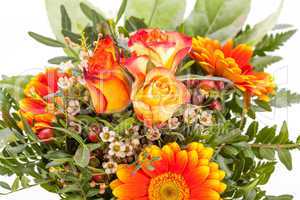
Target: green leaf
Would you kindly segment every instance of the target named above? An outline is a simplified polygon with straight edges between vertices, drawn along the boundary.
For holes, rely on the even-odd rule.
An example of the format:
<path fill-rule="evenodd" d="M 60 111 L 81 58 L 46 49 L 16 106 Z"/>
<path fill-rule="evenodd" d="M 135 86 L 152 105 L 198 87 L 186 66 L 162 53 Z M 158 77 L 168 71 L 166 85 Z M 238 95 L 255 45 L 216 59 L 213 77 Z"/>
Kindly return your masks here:
<path fill-rule="evenodd" d="M 269 102 L 259 100 L 255 100 L 256 105 L 258 105 L 258 106 L 266 111 L 270 112 L 271 110 L 272 112 L 272 109 L 269 103 Z"/>
<path fill-rule="evenodd" d="M 62 25 L 61 23 L 62 29 L 71 31 L 72 29 L 72 27 L 71 20 L 68 14 L 64 5 L 61 5 L 60 9 L 61 11 L 61 17 L 62 15 L 61 21 Z"/>
<path fill-rule="evenodd" d="M 59 64 L 64 63 L 69 61 L 73 61 L 72 62 L 76 60 L 77 59 L 73 57 L 63 56 L 57 56 L 59 57 L 55 57 L 48 60 L 49 63 L 52 64 Z"/>
<path fill-rule="evenodd" d="M 6 144 L 7 146 L 7 142 L 9 139 L 10 138 L 15 135 L 14 134 L 9 128 L 4 128 L 6 129 L 0 129 L 0 149 L 2 149 Z"/>
<path fill-rule="evenodd" d="M 292 161 L 291 152 L 290 154 L 289 150 L 285 149 L 278 149 L 277 152 L 278 152 L 278 156 L 282 164 L 286 165 L 285 166 L 288 170 L 292 170 Z"/>
<path fill-rule="evenodd" d="M 32 32 L 28 32 L 29 36 L 30 36 L 37 41 L 48 46 L 55 47 L 62 47 L 62 48 L 66 46 L 63 43 L 51 38 L 46 37 L 36 33 Z"/>
<path fill-rule="evenodd" d="M 289 133 L 287 123 L 288 122 L 284 121 L 279 134 L 276 138 L 274 142 L 274 144 L 285 144 L 289 142 Z"/>
<path fill-rule="evenodd" d="M 281 195 L 279 196 L 268 196 L 267 195 L 266 200 L 293 200 L 293 196 L 291 195 Z"/>
<path fill-rule="evenodd" d="M 257 121 L 255 121 L 251 123 L 248 128 L 246 134 L 246 135 L 250 136 L 249 137 L 250 142 L 255 136 L 257 134 L 258 128 L 259 125 Z"/>
<path fill-rule="evenodd" d="M 124 13 L 127 5 L 128 0 L 123 0 L 121 5 L 118 11 L 118 12 L 116 20 L 116 24 L 117 24 Z"/>
<path fill-rule="evenodd" d="M 271 101 L 271 105 L 274 107 L 281 108 L 291 106 L 293 104 L 299 104 L 300 102 L 300 94 L 295 93 L 290 91 L 290 90 L 284 88 L 277 91 L 275 96 L 273 97 Z"/>
<path fill-rule="evenodd" d="M 80 3 L 80 7 L 82 11 L 88 19 L 90 19 L 94 24 L 98 24 L 105 21 L 105 18 L 99 13 L 94 9 L 85 3 L 81 2 L 83 3 Z"/>
<path fill-rule="evenodd" d="M 121 133 L 133 126 L 136 122 L 135 118 L 131 117 L 129 118 L 128 118 L 119 123 L 114 129 L 114 131 L 118 132 L 116 133 Z"/>
<path fill-rule="evenodd" d="M 11 189 L 11 191 L 15 192 L 16 191 L 17 191 L 20 185 L 20 181 L 19 177 L 16 177 L 16 178 L 13 183 Z"/>
<path fill-rule="evenodd" d="M 282 9 L 283 5 L 283 0 L 282 0 L 277 10 L 265 19 L 259 23 L 255 25 L 252 29 L 249 29 L 239 36 L 235 41 L 238 43 L 245 43 L 249 45 L 254 46 L 261 41 L 266 34 L 271 30 L 273 29 L 276 24 Z"/>
<path fill-rule="evenodd" d="M 61 32 L 63 28 L 62 25 L 61 20 L 62 18 L 60 10 L 60 6 L 63 4 L 67 12 L 71 22 L 72 30 L 75 33 L 81 33 L 87 25 L 91 23 L 90 19 L 82 12 L 80 5 L 80 3 L 83 3 L 94 10 L 98 13 L 102 13 L 101 12 L 90 4 L 89 1 L 85 0 L 45 0 L 45 3 L 47 11 L 49 21 L 53 32 L 55 36 L 59 41 L 63 42 L 64 38 Z"/>
<path fill-rule="evenodd" d="M 4 78 L 1 80 L 0 81 L 0 88 L 5 88 L 8 93 L 17 101 L 20 101 L 24 96 L 24 89 L 25 87 L 32 77 L 31 75 L 25 75 L 23 76 L 2 77 Z"/>
<path fill-rule="evenodd" d="M 30 181 L 26 176 L 22 176 L 21 180 L 21 184 L 23 188 L 28 188 L 29 186 Z"/>
<path fill-rule="evenodd" d="M 259 151 L 261 157 L 268 160 L 274 160 L 275 158 L 275 151 L 274 149 L 260 148 Z"/>
<path fill-rule="evenodd" d="M 265 127 L 259 131 L 259 133 L 257 135 L 255 143 L 269 144 L 270 143 L 273 141 L 276 133 L 276 126 L 272 126 L 274 127 Z"/>
<path fill-rule="evenodd" d="M 0 182 L 0 187 L 1 187 L 7 190 L 11 190 L 11 189 L 10 185 L 5 182 L 1 181 Z"/>
<path fill-rule="evenodd" d="M 85 145 L 80 145 L 77 150 L 74 156 L 74 160 L 77 165 L 83 168 L 87 166 L 88 166 L 90 159 L 90 153 L 89 148 Z"/>
<path fill-rule="evenodd" d="M 194 9 L 190 15 L 184 23 L 185 30 L 187 34 L 194 36 L 207 36 L 211 38 L 220 40 L 224 41 L 235 36 L 241 29 L 249 13 L 251 4 L 251 0 L 233 0 L 229 1 L 225 0 L 197 0 Z"/>
<path fill-rule="evenodd" d="M 266 55 L 268 56 L 261 56 L 263 57 L 257 56 L 253 57 L 252 61 L 251 62 L 251 63 L 254 67 L 256 71 L 264 71 L 264 69 L 273 64 L 282 60 L 282 57 L 278 56 L 270 56 Z"/>
<path fill-rule="evenodd" d="M 290 31 L 274 34 L 264 36 L 264 37 L 261 42 L 259 42 L 256 46 L 254 53 L 254 55 L 257 55 L 262 56 L 266 55 L 266 52 L 271 52 L 277 50 L 289 39 L 295 34 L 297 30 L 290 30 Z"/>
<path fill-rule="evenodd" d="M 147 28 L 147 26 L 144 20 L 145 19 L 142 19 L 135 17 L 132 16 L 127 19 L 125 23 L 125 27 L 128 32 L 133 32 L 139 29 L 146 28 Z"/>
<path fill-rule="evenodd" d="M 125 13 L 126 20 L 132 16 L 139 18 L 144 19 L 148 26 L 151 27 L 160 28 L 168 30 L 175 30 L 177 26 L 179 26 L 183 21 L 186 5 L 186 0 L 171 0 L 173 1 L 167 0 L 129 0 L 127 6 Z"/>

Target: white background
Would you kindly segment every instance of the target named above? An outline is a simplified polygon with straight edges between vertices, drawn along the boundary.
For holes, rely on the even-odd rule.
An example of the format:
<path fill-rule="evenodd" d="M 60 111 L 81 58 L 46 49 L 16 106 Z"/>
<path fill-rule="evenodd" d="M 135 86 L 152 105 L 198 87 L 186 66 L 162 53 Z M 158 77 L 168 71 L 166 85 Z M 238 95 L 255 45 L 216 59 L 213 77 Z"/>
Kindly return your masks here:
<path fill-rule="evenodd" d="M 54 48 L 44 46 L 34 41 L 27 36 L 27 31 L 33 31 L 48 36 L 52 36 L 45 9 L 43 0 L 7 0 L 1 1 L 0 12 L 0 24 L 1 28 L 0 37 L 0 75 L 4 74 L 7 75 L 29 74 L 37 72 L 47 65 L 47 60 L 53 57 L 63 55 L 61 50 Z M 299 81 L 300 81 L 299 59 L 300 51 L 300 33 L 297 33 L 281 50 L 275 53 L 284 57 L 284 60 L 275 66 L 270 68 L 270 72 L 274 74 L 279 87 L 287 87 L 294 91 L 300 93 Z M 265 187 L 270 194 L 278 195 L 285 193 L 293 194 L 296 200 L 300 199 L 299 181 L 300 177 L 300 151 L 295 151 L 293 155 L 294 161 L 294 167 L 293 171 L 289 172 L 280 164 L 276 169 L 276 171 L 269 184 Z M 294 106 L 287 109 L 276 109 L 273 113 L 261 115 L 260 118 L 265 124 L 276 124 L 280 125 L 283 120 L 287 120 L 289 124 L 290 132 L 293 139 L 297 137 L 300 133 L 300 106 Z M 253 0 L 253 7 L 249 19 L 250 24 L 257 22 L 265 17 L 277 8 L 280 0 Z M 278 23 L 289 23 L 300 29 L 300 2 L 295 0 L 286 0 L 285 5 Z M 60 199 L 54 194 L 47 193 L 38 187 L 20 192 L 8 196 L 0 197 L 1 200 L 17 200 L 22 199 L 41 200 L 51 200 Z M 91 0 L 91 2 L 102 9 L 107 16 L 111 17 L 115 16 L 121 0 Z M 188 0 L 188 10 L 192 9 L 195 0 Z M 0 177 L 4 181 L 9 178 Z"/>

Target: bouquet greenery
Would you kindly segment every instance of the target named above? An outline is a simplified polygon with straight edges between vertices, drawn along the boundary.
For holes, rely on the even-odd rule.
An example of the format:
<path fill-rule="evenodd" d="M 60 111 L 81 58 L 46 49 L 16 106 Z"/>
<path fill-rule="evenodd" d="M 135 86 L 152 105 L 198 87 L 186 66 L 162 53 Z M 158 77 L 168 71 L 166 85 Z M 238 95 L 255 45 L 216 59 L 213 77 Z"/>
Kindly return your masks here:
<path fill-rule="evenodd" d="M 277 88 L 272 76 L 264 70 L 282 58 L 271 54 L 296 32 L 291 25 L 276 24 L 282 5 L 273 14 L 254 26 L 244 26 L 251 4 L 251 0 L 197 0 L 193 9 L 187 19 L 183 20 L 186 4 L 186 0 L 123 0 L 115 19 L 108 19 L 96 8 L 84 0 L 44 0 L 56 40 L 29 31 L 30 36 L 39 42 L 52 47 L 63 48 L 66 55 L 49 59 L 50 66 L 44 72 L 31 76 L 3 77 L 0 83 L 1 92 L 0 97 L 2 116 L 0 122 L 0 175 L 16 177 L 12 184 L 0 181 L 3 195 L 38 185 L 50 192 L 57 193 L 62 200 L 93 200 L 108 199 L 131 200 L 209 200 L 233 199 L 256 200 L 286 200 L 293 199 L 292 195 L 270 196 L 262 188 L 269 180 L 277 164 L 281 162 L 288 170 L 292 170 L 291 150 L 300 149 L 300 138 L 296 141 L 290 140 L 286 121 L 277 131 L 277 125 L 262 127 L 256 119 L 256 113 L 270 111 L 275 107 L 286 107 L 300 102 L 300 95 L 283 88 Z"/>

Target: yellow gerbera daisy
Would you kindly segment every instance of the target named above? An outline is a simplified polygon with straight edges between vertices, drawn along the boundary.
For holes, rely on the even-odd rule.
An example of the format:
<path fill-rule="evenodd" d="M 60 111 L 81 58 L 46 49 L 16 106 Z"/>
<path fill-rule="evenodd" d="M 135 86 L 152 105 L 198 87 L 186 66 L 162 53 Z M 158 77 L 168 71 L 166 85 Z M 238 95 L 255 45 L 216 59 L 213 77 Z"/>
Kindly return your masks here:
<path fill-rule="evenodd" d="M 162 149 L 154 145 L 146 148 L 144 152 L 140 154 L 139 163 L 142 168 L 135 172 L 135 166 L 131 165 L 122 165 L 118 167 L 117 174 L 118 179 L 114 181 L 110 184 L 114 195 L 120 200 L 221 200 L 220 193 L 224 192 L 226 188 L 225 184 L 220 181 L 225 177 L 225 172 L 220 170 L 218 164 L 210 161 L 213 154 L 213 149 L 204 147 L 201 143 L 194 142 L 189 144 L 186 149 L 182 150 L 177 143 L 166 144 Z"/>

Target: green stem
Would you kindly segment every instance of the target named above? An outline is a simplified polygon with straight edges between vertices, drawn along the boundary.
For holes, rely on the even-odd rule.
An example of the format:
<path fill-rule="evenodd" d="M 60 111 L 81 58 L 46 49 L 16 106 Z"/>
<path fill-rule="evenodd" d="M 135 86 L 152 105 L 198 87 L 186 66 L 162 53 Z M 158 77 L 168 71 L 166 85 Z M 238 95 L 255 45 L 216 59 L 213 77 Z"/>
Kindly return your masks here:
<path fill-rule="evenodd" d="M 158 5 L 158 0 L 155 0 L 153 8 L 149 19 L 148 25 L 150 28 L 154 15 Z"/>
<path fill-rule="evenodd" d="M 260 148 L 275 149 L 287 149 L 300 148 L 300 144 L 250 144 L 251 147 L 256 148 Z"/>

